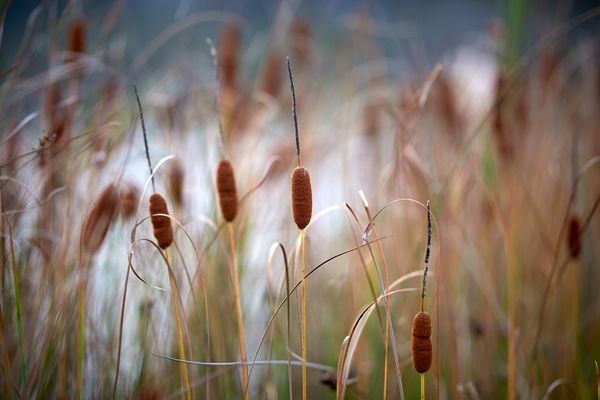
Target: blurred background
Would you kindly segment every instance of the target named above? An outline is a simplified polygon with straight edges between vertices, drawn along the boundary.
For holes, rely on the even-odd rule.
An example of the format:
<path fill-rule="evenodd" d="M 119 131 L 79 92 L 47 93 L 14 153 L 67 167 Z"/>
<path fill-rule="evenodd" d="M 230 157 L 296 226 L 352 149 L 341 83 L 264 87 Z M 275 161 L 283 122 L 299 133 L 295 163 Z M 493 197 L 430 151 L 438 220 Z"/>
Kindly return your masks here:
<path fill-rule="evenodd" d="M 596 1 L 193 1 L 0 1 L 0 191 L 1 221 L 0 390 L 3 398 L 242 398 L 246 381 L 251 399 L 302 397 L 300 289 L 287 296 L 285 267 L 292 287 L 301 280 L 301 237 L 290 207 L 290 174 L 297 163 L 286 56 L 290 57 L 295 80 L 301 163 L 311 172 L 313 217 L 305 235 L 306 277 L 307 398 L 417 398 L 421 381 L 411 362 L 411 320 L 420 309 L 427 235 L 427 200 L 433 217 L 431 254 L 424 307 L 433 320 L 433 365 L 425 375 L 425 398 L 593 398 L 600 395 L 600 310 L 599 219 L 600 185 L 600 8 Z M 223 217 L 214 175 L 222 158 L 233 163 L 239 208 L 232 222 Z M 175 240 L 167 250 L 157 248 L 147 202 L 154 191 L 166 198 Z M 149 144 L 146 151 L 134 85 L 138 89 Z M 380 295 L 389 290 L 390 330 L 386 336 L 386 303 Z M 260 362 L 251 368 L 225 364 L 254 358 Z M 204 363 L 188 365 L 164 356 Z M 151 183 L 148 162 L 156 172 Z M 207 38 L 217 49 L 214 58 Z"/>

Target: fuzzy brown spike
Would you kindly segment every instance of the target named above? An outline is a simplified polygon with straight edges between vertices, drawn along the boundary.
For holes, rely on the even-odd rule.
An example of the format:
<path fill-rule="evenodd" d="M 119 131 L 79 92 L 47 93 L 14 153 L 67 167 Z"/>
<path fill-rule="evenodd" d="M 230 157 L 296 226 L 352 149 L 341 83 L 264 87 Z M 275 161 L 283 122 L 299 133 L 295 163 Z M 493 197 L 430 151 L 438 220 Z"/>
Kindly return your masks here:
<path fill-rule="evenodd" d="M 226 88 L 236 88 L 237 84 L 237 74 L 239 62 L 239 44 L 241 36 L 241 30 L 239 24 L 234 22 L 232 22 L 223 26 L 220 33 L 219 44 L 219 58 L 218 63 L 220 70 L 219 76 L 220 76 L 221 85 Z"/>
<path fill-rule="evenodd" d="M 166 249 L 173 243 L 173 231 L 171 222 L 169 217 L 155 214 L 169 214 L 167 204 L 164 198 L 159 193 L 154 193 L 150 196 L 149 205 L 149 210 L 153 227 L 153 232 L 158 244 L 161 249 Z"/>
<path fill-rule="evenodd" d="M 414 367 L 417 372 L 424 373 L 430 369 L 432 361 L 432 342 L 430 338 L 432 329 L 431 326 L 431 317 L 425 312 L 422 311 L 417 313 L 412 322 L 412 358 Z"/>
<path fill-rule="evenodd" d="M 177 159 L 171 165 L 168 171 L 168 178 L 169 190 L 174 202 L 177 206 L 181 207 L 183 203 L 183 193 L 185 172 L 181 164 Z"/>
<path fill-rule="evenodd" d="M 273 97 L 277 96 L 280 90 L 282 78 L 282 69 L 281 71 L 282 58 L 277 51 L 273 50 L 268 55 L 263 68 L 260 86 L 259 89 Z"/>
<path fill-rule="evenodd" d="M 96 200 L 86 219 L 82 229 L 81 238 L 83 249 L 90 254 L 94 253 L 99 249 L 105 238 L 116 210 L 118 202 L 118 190 L 114 184 L 110 184 L 104 189 Z"/>
<path fill-rule="evenodd" d="M 220 206 L 223 217 L 227 222 L 231 222 L 236 218 L 238 207 L 238 201 L 236 188 L 235 175 L 234 169 L 231 163 L 227 160 L 221 160 L 218 165 L 216 175 L 216 183 Z"/>
<path fill-rule="evenodd" d="M 69 52 L 74 53 L 70 56 L 76 56 L 76 54 L 85 53 L 86 31 L 85 21 L 83 19 L 79 19 L 74 21 L 70 28 L 67 49 Z"/>
<path fill-rule="evenodd" d="M 120 211 L 122 218 L 127 219 L 133 217 L 135 213 L 137 208 L 137 204 L 139 196 L 139 189 L 135 185 L 131 184 L 126 184 L 124 188 L 120 192 Z"/>
<path fill-rule="evenodd" d="M 310 49 L 311 31 L 309 23 L 303 19 L 295 19 L 292 23 L 290 29 L 290 46 L 293 58 L 301 65 L 307 62 L 310 56 Z"/>
<path fill-rule="evenodd" d="M 303 167 L 296 167 L 293 171 L 291 177 L 291 185 L 292 207 L 294 221 L 300 230 L 304 229 L 310 222 L 312 215 L 312 193 L 310 177 L 308 170 Z"/>

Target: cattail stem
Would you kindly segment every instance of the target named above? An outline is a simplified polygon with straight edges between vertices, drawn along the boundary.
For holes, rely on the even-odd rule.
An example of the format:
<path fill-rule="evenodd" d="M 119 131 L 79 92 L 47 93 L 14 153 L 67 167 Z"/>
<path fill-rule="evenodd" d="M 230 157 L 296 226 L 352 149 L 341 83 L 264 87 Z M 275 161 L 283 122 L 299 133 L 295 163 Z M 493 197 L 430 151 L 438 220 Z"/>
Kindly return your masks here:
<path fill-rule="evenodd" d="M 242 312 L 240 295 L 238 282 L 237 263 L 235 251 L 235 246 L 233 224 L 228 222 L 228 230 L 230 249 L 231 263 L 234 298 L 236 313 L 236 317 L 238 329 L 240 353 L 240 358 L 242 362 L 242 385 L 244 392 L 244 399 L 249 399 L 248 374 L 246 363 L 247 359 L 245 337 Z"/>
<path fill-rule="evenodd" d="M 306 305 L 305 282 L 305 231 L 303 228 L 301 231 L 301 343 L 302 365 L 302 396 L 303 400 L 306 400 L 307 396 L 306 367 L 307 352 L 306 337 Z"/>
<path fill-rule="evenodd" d="M 181 321 L 179 312 L 177 292 L 177 288 L 175 283 L 170 261 L 169 253 L 165 249 L 165 260 L 167 264 L 168 271 L 172 305 L 176 324 L 178 347 L 179 356 L 182 360 L 186 359 Z M 191 399 L 190 384 L 187 367 L 186 363 L 180 363 L 180 372 L 185 389 L 186 399 Z"/>
<path fill-rule="evenodd" d="M 77 335 L 77 353 L 76 376 L 76 398 L 81 399 L 82 392 L 83 366 L 83 361 L 85 345 L 84 327 L 85 323 L 84 319 L 85 301 L 85 290 L 84 269 L 84 262 L 82 258 L 78 267 L 78 312 Z"/>
<path fill-rule="evenodd" d="M 425 374 L 423 373 L 420 374 L 421 390 L 421 400 L 425 400 Z"/>
<path fill-rule="evenodd" d="M 300 157 L 300 151 L 299 132 L 297 118 L 296 103 L 295 88 L 294 84 L 291 64 L 289 56 L 286 59 L 292 95 L 292 111 L 294 123 L 295 131 L 296 152 L 297 158 L 297 164 L 298 168 L 301 164 Z"/>
<path fill-rule="evenodd" d="M 143 136 L 144 140 L 145 152 L 150 173 L 152 184 L 153 192 L 155 192 L 155 181 L 154 179 L 152 165 L 149 152 L 149 148 L 147 138 L 147 134 L 145 124 L 142 107 L 137 88 L 137 87 L 134 83 L 134 90 L 138 106 L 139 113 L 142 127 Z"/>
<path fill-rule="evenodd" d="M 17 325 L 17 329 L 18 347 L 22 365 L 22 373 L 24 370 L 25 365 L 24 342 L 24 332 L 22 315 L 22 311 L 19 279 L 17 269 L 17 263 L 15 253 L 11 224 L 7 223 L 9 234 L 9 239 L 11 258 L 14 291 L 15 313 Z"/>
<path fill-rule="evenodd" d="M 219 132 L 220 138 L 220 154 L 223 159 L 225 155 L 225 145 L 224 132 L 221 113 L 220 81 L 218 60 L 218 56 L 217 51 L 211 39 L 207 37 L 206 41 L 209 46 L 215 70 L 216 100 L 216 105 L 218 121 Z"/>

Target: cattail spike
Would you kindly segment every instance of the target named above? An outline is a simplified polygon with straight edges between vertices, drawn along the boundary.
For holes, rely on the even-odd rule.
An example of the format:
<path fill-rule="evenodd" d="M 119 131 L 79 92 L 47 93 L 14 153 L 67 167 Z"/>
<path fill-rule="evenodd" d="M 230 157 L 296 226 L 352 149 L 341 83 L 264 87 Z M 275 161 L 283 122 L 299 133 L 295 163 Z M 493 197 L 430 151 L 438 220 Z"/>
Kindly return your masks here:
<path fill-rule="evenodd" d="M 82 228 L 81 238 L 81 242 L 84 250 L 90 254 L 94 254 L 99 249 L 105 238 L 116 210 L 118 202 L 118 190 L 114 184 L 110 184 L 103 190 L 98 198 L 95 202 Z"/>
<path fill-rule="evenodd" d="M 296 167 L 293 171 L 291 177 L 292 208 L 294 220 L 300 230 L 304 229 L 310 222 L 312 215 L 312 193 L 310 177 L 308 170 L 303 167 Z"/>
<path fill-rule="evenodd" d="M 155 183 L 153 173 L 152 165 L 150 157 L 146 130 L 142 107 L 137 88 L 136 84 L 134 82 L 134 90 L 138 106 L 139 113 L 142 127 L 144 141 L 145 151 L 146 156 L 151 177 L 153 191 L 155 191 Z"/>
<path fill-rule="evenodd" d="M 415 315 L 412 324 L 412 359 L 415 370 L 419 373 L 425 373 L 430 369 L 432 361 L 432 345 L 431 336 L 432 326 L 430 316 L 425 312 L 421 311 Z"/>
<path fill-rule="evenodd" d="M 166 249 L 173 243 L 173 231 L 171 222 L 169 217 L 165 216 L 169 214 L 167 204 L 164 198 L 159 193 L 154 193 L 150 196 L 149 203 L 149 210 L 153 227 L 153 232 L 158 244 L 161 249 Z M 164 215 L 155 215 L 157 214 L 166 214 Z"/>
<path fill-rule="evenodd" d="M 297 156 L 298 166 L 300 166 L 300 151 L 299 132 L 297 118 L 296 103 L 295 88 L 294 84 L 291 64 L 289 56 L 286 58 L 287 62 L 287 66 L 289 77 L 292 95 L 292 111 L 294 123 L 295 132 L 296 148 L 296 152 Z"/>
<path fill-rule="evenodd" d="M 231 222 L 236 218 L 238 207 L 238 202 L 234 169 L 231 163 L 227 160 L 221 160 L 218 165 L 216 176 L 216 183 L 220 206 L 223 217 L 227 222 Z"/>

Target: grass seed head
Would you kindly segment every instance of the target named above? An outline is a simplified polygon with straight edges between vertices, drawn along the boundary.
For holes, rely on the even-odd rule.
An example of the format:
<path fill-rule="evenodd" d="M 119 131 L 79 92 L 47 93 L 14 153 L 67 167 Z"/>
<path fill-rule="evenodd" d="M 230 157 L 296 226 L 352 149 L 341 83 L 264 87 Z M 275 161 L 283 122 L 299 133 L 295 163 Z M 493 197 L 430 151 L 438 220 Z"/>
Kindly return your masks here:
<path fill-rule="evenodd" d="M 173 243 L 173 231 L 171 222 L 169 217 L 155 214 L 162 214 L 169 215 L 167 204 L 164 198 L 159 193 L 154 193 L 150 196 L 149 205 L 149 209 L 151 217 L 151 221 L 153 226 L 153 232 L 158 244 L 161 249 L 166 249 Z"/>
<path fill-rule="evenodd" d="M 417 313 L 412 322 L 412 358 L 414 367 L 417 372 L 424 373 L 430 369 L 432 361 L 432 342 L 430 338 L 432 329 L 431 326 L 431 317 L 425 312 L 422 311 Z"/>
<path fill-rule="evenodd" d="M 231 163 L 227 160 L 221 160 L 218 165 L 216 176 L 216 182 L 219 201 L 220 206 L 223 217 L 228 223 L 234 220 L 237 214 L 238 208 L 238 202 L 234 169 Z"/>
<path fill-rule="evenodd" d="M 312 215 L 312 193 L 310 177 L 308 170 L 303 167 L 296 167 L 293 171 L 291 177 L 291 186 L 292 208 L 294 220 L 300 230 L 304 229 L 310 222 Z"/>

